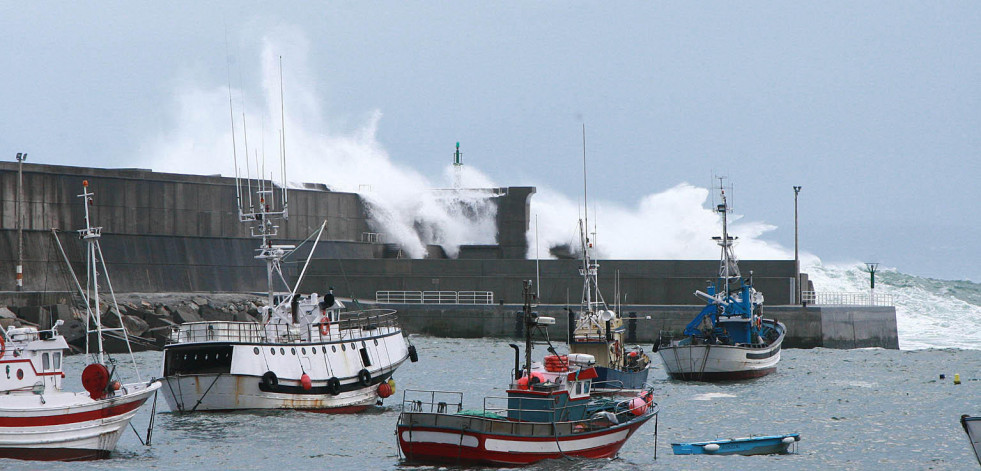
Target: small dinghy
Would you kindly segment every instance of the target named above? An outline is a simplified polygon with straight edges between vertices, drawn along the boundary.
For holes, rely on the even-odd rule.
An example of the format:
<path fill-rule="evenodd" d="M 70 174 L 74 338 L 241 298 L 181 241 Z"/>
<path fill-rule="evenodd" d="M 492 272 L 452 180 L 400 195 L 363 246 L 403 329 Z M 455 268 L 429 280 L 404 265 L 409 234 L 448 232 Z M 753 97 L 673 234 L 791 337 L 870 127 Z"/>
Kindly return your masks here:
<path fill-rule="evenodd" d="M 779 435 L 760 436 L 687 443 L 671 443 L 674 455 L 693 455 L 697 454 L 720 455 L 748 455 L 781 454 L 791 453 L 789 447 L 800 440 L 800 433 Z"/>

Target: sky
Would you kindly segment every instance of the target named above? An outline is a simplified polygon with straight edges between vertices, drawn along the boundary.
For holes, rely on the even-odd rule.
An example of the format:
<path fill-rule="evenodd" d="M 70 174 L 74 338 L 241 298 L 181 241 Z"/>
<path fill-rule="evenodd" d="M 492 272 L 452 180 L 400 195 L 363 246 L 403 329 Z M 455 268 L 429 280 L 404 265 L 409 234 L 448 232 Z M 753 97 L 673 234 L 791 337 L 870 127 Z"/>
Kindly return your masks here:
<path fill-rule="evenodd" d="M 229 89 L 233 96 L 233 116 L 245 112 L 251 140 L 274 154 L 280 126 L 278 66 L 282 56 L 288 154 L 319 151 L 333 155 L 324 165 L 289 170 L 293 178 L 359 187 L 363 182 L 385 193 L 412 185 L 444 186 L 456 141 L 477 183 L 538 187 L 541 202 L 563 198 L 573 206 L 582 198 L 584 124 L 590 211 L 619 225 L 599 232 L 642 236 L 654 222 L 645 208 L 683 193 L 706 209 L 712 204 L 711 189 L 714 175 L 726 175 L 732 205 L 752 237 L 792 255 L 794 243 L 794 191 L 798 184 L 800 248 L 827 263 L 873 261 L 912 275 L 981 282 L 981 251 L 973 246 L 981 221 L 973 207 L 981 198 L 976 178 L 981 166 L 981 2 L 587 2 L 569 1 L 515 2 L 105 2 L 88 3 L 0 3 L 0 158 L 28 151 L 29 162 L 100 167 L 135 167 L 189 173 L 230 175 Z M 362 162 L 382 161 L 383 171 Z M 548 206 L 535 209 L 548 218 Z"/>

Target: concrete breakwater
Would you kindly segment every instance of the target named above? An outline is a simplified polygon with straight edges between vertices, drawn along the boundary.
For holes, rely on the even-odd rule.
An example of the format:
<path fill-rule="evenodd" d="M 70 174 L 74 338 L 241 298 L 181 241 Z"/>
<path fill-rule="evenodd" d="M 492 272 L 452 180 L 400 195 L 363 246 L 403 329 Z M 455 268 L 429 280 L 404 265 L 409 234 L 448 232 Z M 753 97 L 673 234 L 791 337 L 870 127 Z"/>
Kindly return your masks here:
<path fill-rule="evenodd" d="M 265 297 L 251 294 L 213 293 L 159 294 L 155 293 L 127 293 L 116 296 L 128 335 L 135 336 L 143 348 L 158 348 L 164 345 L 173 326 L 186 322 L 209 321 L 249 322 L 258 320 L 260 307 L 265 305 Z M 895 307 L 878 306 L 766 306 L 764 316 L 784 323 L 789 330 L 783 346 L 790 348 L 857 348 L 875 347 L 899 349 Z M 475 305 L 423 304 L 380 304 L 361 301 L 361 307 L 382 307 L 396 309 L 405 332 L 439 337 L 468 338 L 522 338 L 521 306 L 516 304 Z M 0 315 L 0 326 L 33 325 L 46 329 L 59 319 L 66 322 L 59 331 L 71 341 L 84 337 L 84 307 L 72 304 L 70 293 L 0 293 Z M 670 332 L 677 337 L 701 307 L 689 305 L 626 305 L 621 309 L 626 321 L 628 341 L 639 344 L 652 344 L 661 332 Z M 565 305 L 539 305 L 534 310 L 541 315 L 555 317 L 556 325 L 548 330 L 552 339 L 561 343 L 567 339 L 569 315 Z M 111 326 L 119 326 L 108 296 L 101 301 L 105 322 Z M 355 309 L 358 304 L 345 300 L 349 309 Z"/>
<path fill-rule="evenodd" d="M 778 320 L 787 326 L 787 335 L 783 345 L 787 348 L 856 348 L 877 347 L 893 349 L 899 348 L 895 308 L 890 306 L 790 306 L 766 306 L 763 316 Z M 516 304 L 480 306 L 419 304 L 384 305 L 397 310 L 407 332 L 444 337 L 487 337 L 520 338 L 522 334 L 521 306 Z M 685 326 L 700 310 L 701 306 L 679 305 L 624 305 L 621 312 L 626 321 L 628 342 L 640 344 L 652 344 L 662 332 L 671 332 L 676 338 L 682 334 Z M 539 315 L 555 317 L 557 323 L 549 329 L 549 335 L 554 341 L 565 342 L 568 334 L 569 314 L 564 305 L 538 305 L 535 310 Z"/>

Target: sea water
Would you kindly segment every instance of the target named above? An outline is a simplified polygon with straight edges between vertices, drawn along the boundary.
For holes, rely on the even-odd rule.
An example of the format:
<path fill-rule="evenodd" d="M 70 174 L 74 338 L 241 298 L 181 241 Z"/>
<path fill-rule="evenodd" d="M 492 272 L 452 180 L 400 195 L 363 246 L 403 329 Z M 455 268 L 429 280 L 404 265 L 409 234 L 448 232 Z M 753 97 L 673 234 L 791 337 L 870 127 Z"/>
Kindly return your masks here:
<path fill-rule="evenodd" d="M 535 465 L 529 469 L 593 469 L 600 470 L 725 468 L 735 470 L 800 469 L 826 470 L 831 469 L 953 470 L 976 469 L 977 463 L 958 421 L 961 414 L 981 415 L 981 350 L 935 349 L 904 351 L 876 349 L 839 350 L 819 349 L 784 349 L 777 372 L 761 379 L 718 384 L 669 381 L 657 358 L 650 375 L 661 409 L 656 425 L 653 419 L 637 431 L 614 460 L 553 460 Z M 453 339 L 412 336 L 421 361 L 403 365 L 396 373 L 399 391 L 382 406 L 357 415 L 337 415 L 290 411 L 172 414 L 160 397 L 151 447 L 142 446 L 135 431 L 126 429 L 111 459 L 86 463 L 34 463 L 0 459 L 1 469 L 62 469 L 66 470 L 145 469 L 176 470 L 199 469 L 314 469 L 318 470 L 395 469 L 401 467 L 395 433 L 403 388 L 464 391 L 464 407 L 480 408 L 483 395 L 503 396 L 513 364 L 513 351 L 503 339 Z M 797 454 L 765 456 L 673 456 L 669 443 L 800 432 Z M 144 371 L 158 376 L 161 357 L 159 351 L 135 354 Z M 145 436 L 149 418 L 149 402 L 132 421 L 136 431 Z M 69 371 L 81 372 L 84 356 L 73 356 L 65 363 Z M 66 378 L 67 387 L 81 389 L 79 373 Z M 960 373 L 962 385 L 953 384 L 954 373 Z M 538 346 L 536 356 L 545 351 Z"/>
<path fill-rule="evenodd" d="M 661 410 L 658 419 L 642 426 L 613 460 L 550 460 L 527 468 L 539 470 L 725 469 L 734 470 L 956 470 L 979 469 L 969 442 L 958 421 L 962 414 L 981 415 L 981 285 L 965 281 L 931 280 L 886 270 L 877 277 L 877 290 L 895 296 L 901 350 L 784 349 L 776 372 L 760 379 L 717 384 L 669 381 L 656 354 L 650 375 Z M 440 469 L 401 466 L 395 433 L 403 388 L 462 391 L 466 408 L 481 408 L 484 395 L 503 396 L 515 359 L 507 339 L 462 339 L 410 336 L 419 351 L 420 362 L 404 364 L 395 374 L 399 391 L 381 406 L 358 415 L 337 415 L 290 411 L 171 414 L 161 396 L 150 448 L 142 446 L 136 432 L 146 437 L 151 402 L 132 420 L 136 431 L 126 430 L 110 460 L 84 463 L 39 463 L 0 459 L 0 469 L 43 469 L 66 470 L 145 469 L 174 470 L 202 469 L 329 470 Z M 800 432 L 796 454 L 763 456 L 673 456 L 669 443 Z M 810 274 L 824 290 L 859 291 L 869 276 L 855 267 L 811 267 Z M 80 373 L 87 359 L 79 355 L 66 359 L 66 388 L 82 391 Z M 160 376 L 162 353 L 145 352 L 134 355 L 144 375 Z M 120 372 L 131 378 L 134 372 L 125 362 L 127 355 L 116 355 Z M 546 350 L 538 345 L 533 355 L 539 359 Z M 959 374 L 962 384 L 954 385 L 953 375 Z"/>

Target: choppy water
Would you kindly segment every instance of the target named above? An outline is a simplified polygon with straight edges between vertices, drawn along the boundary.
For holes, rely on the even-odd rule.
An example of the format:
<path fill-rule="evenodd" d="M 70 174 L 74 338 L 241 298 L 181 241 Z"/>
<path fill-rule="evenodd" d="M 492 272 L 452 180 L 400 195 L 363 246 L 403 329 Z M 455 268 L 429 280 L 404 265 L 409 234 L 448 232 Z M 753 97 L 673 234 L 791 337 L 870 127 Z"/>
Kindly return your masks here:
<path fill-rule="evenodd" d="M 578 461 L 573 466 L 585 470 L 684 469 L 724 468 L 733 470 L 818 469 L 964 470 L 978 467 L 958 420 L 961 414 L 981 415 L 981 350 L 933 349 L 906 351 L 882 350 L 785 349 L 777 373 L 754 381 L 719 384 L 690 384 L 668 380 L 660 365 L 651 374 L 662 410 L 659 418 L 656 462 L 653 420 L 629 440 L 616 460 Z M 289 411 L 158 415 L 151 448 L 143 447 L 131 429 L 124 434 L 112 459 L 87 463 L 36 463 L 0 460 L 1 469 L 103 470 L 108 469 L 315 469 L 319 470 L 396 469 L 400 467 L 394 430 L 399 410 L 399 392 L 382 407 L 360 415 L 329 415 Z M 513 362 L 513 352 L 503 340 L 412 337 L 420 352 L 420 362 L 405 364 L 396 374 L 400 388 L 464 390 L 466 407 L 480 407 L 483 395 L 501 395 Z M 801 432 L 798 455 L 743 457 L 673 456 L 670 442 L 787 432 Z M 158 351 L 137 354 L 145 372 L 158 373 L 161 355 Z M 537 470 L 570 469 L 568 461 L 557 460 L 530 467 Z M 149 408 L 144 408 L 133 423 L 145 435 Z M 80 373 L 84 357 L 71 357 L 67 365 Z M 69 376 L 70 386 L 81 389 L 78 374 Z M 953 373 L 960 373 L 963 384 L 954 386 Z M 157 408 L 168 410 L 161 397 Z"/>

